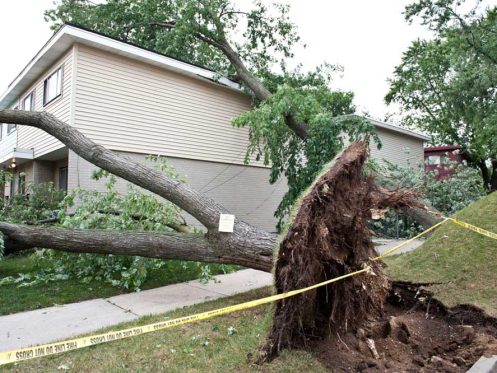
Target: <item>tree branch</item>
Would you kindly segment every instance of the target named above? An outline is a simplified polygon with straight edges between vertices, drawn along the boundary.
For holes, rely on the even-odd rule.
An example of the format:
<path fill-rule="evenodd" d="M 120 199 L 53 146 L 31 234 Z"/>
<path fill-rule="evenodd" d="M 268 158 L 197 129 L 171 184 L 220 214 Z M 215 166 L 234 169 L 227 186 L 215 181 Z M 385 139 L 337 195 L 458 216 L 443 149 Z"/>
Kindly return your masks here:
<path fill-rule="evenodd" d="M 228 41 L 223 30 L 217 30 L 223 37 L 219 40 L 215 40 L 205 35 L 198 31 L 193 34 L 196 38 L 220 50 L 227 58 L 235 69 L 237 73 L 238 78 L 243 82 L 246 87 L 250 89 L 258 100 L 263 101 L 267 100 L 271 95 L 271 93 L 254 74 L 251 73 L 247 68 L 237 52 L 232 47 Z M 287 125 L 298 137 L 304 141 L 307 139 L 308 134 L 307 123 L 297 123 L 292 115 L 285 116 L 285 121 Z M 172 29 L 176 27 L 176 21 L 168 21 L 166 22 L 154 22 L 150 25 L 162 27 L 168 29 Z M 236 14 L 240 13 L 245 14 L 244 12 L 230 12 Z M 220 18 L 223 14 L 224 10 L 222 10 Z"/>
<path fill-rule="evenodd" d="M 186 184 L 180 182 L 129 158 L 113 152 L 95 143 L 83 135 L 76 129 L 59 120 L 51 114 L 43 112 L 29 112 L 17 110 L 0 110 L 0 122 L 31 126 L 41 129 L 58 139 L 83 158 L 95 165 L 109 172 L 160 196 L 170 201 L 196 218 L 209 229 L 216 229 L 219 219 L 219 215 L 227 210 L 208 197 L 194 190 Z"/>

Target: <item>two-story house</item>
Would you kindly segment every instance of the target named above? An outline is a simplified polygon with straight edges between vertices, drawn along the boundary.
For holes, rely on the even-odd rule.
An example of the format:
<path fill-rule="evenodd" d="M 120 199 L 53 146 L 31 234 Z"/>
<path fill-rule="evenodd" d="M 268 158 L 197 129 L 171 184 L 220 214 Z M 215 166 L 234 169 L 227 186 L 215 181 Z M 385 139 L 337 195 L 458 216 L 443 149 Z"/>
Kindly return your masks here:
<path fill-rule="evenodd" d="M 249 130 L 231 127 L 231 119 L 250 108 L 251 98 L 241 90 L 237 84 L 226 79 L 217 80 L 215 72 L 72 25 L 65 25 L 57 31 L 14 80 L 0 99 L 0 108 L 12 108 L 50 112 L 96 142 L 112 150 L 144 162 L 148 154 L 159 154 L 167 156 L 171 165 L 195 188 L 213 198 L 247 222 L 274 231 L 273 212 L 286 190 L 285 180 L 272 185 L 268 183 L 269 169 L 255 159 L 248 166 L 243 163 Z M 104 182 L 90 179 L 96 167 L 81 158 L 52 136 L 32 127 L 3 124 L 0 129 L 0 165 L 15 171 L 16 177 L 5 189 L 5 196 L 24 192 L 26 183 L 51 181 L 60 188 L 69 191 L 77 187 L 103 190 Z M 385 123 L 373 121 L 383 143 L 383 150 L 372 149 L 373 156 L 402 163 L 402 148 L 411 148 L 411 156 L 423 160 L 423 143 L 428 137 Z M 117 187 L 124 191 L 127 184 L 121 179 Z"/>

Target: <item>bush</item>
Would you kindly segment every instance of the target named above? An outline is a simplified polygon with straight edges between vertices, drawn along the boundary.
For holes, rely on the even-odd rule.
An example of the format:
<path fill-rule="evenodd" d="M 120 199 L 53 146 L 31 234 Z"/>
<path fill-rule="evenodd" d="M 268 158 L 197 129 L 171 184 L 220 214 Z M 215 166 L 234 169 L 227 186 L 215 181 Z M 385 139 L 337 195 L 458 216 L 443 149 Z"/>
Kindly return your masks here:
<path fill-rule="evenodd" d="M 443 214 L 448 216 L 462 209 L 480 198 L 486 194 L 479 171 L 464 165 L 454 163 L 450 165 L 454 171 L 452 177 L 442 180 L 436 180 L 436 173 L 425 173 L 423 164 L 412 165 L 408 162 L 406 168 L 387 161 L 381 166 L 374 162 L 370 167 L 376 175 L 379 184 L 389 188 L 412 188 L 419 192 L 427 202 Z M 371 228 L 378 233 L 390 237 L 411 237 L 422 231 L 422 227 L 409 217 L 396 212 L 388 212 L 385 217 L 371 223 Z"/>
<path fill-rule="evenodd" d="M 56 188 L 53 183 L 49 182 L 50 183 L 28 184 L 27 188 L 28 193 L 25 195 L 17 194 L 8 199 L 4 200 L 4 203 L 0 212 L 0 219 L 7 222 L 25 224 L 35 224 L 41 220 L 52 217 L 57 214 L 57 210 L 60 209 L 60 204 L 63 200 L 65 196 L 65 192 Z"/>
<path fill-rule="evenodd" d="M 119 194 L 115 189 L 116 177 L 101 170 L 91 175 L 95 180 L 106 178 L 106 193 L 82 189 L 75 189 L 57 204 L 58 192 L 51 188 L 45 193 L 35 188 L 27 203 L 43 207 L 41 215 L 57 215 L 59 221 L 58 225 L 68 228 L 87 229 L 105 229 L 135 231 L 173 232 L 172 225 L 180 225 L 184 223 L 180 208 L 167 201 L 160 201 L 155 197 L 129 185 L 126 194 Z M 201 281 L 205 282 L 213 278 L 212 273 L 236 271 L 237 266 L 219 265 L 212 265 L 179 261 L 169 261 L 139 257 L 112 255 L 68 253 L 46 249 L 40 249 L 35 252 L 34 259 L 43 270 L 37 273 L 22 274 L 15 278 L 9 277 L 0 281 L 0 285 L 16 283 L 20 286 L 27 286 L 45 282 L 75 278 L 87 283 L 93 280 L 103 281 L 119 288 L 138 290 L 154 269 L 174 270 L 175 264 L 186 268 L 192 265 L 201 271 Z M 12 204 L 11 215 L 20 215 L 29 222 L 39 220 L 39 213 L 32 209 L 19 212 L 21 204 Z M 168 166 L 164 157 L 150 157 L 155 163 L 156 169 L 166 172 L 172 177 L 181 180 L 173 168 Z M 202 234 L 198 230 L 192 229 L 192 234 Z M 72 214 L 67 212 L 73 210 Z"/>

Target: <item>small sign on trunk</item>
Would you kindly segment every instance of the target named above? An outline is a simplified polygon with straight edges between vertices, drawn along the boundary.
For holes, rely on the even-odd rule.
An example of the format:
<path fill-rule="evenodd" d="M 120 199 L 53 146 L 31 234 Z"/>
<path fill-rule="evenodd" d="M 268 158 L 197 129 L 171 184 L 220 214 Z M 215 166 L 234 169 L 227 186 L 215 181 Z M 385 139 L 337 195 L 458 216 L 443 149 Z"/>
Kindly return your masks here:
<path fill-rule="evenodd" d="M 234 228 L 235 215 L 229 214 L 220 214 L 219 225 L 219 229 L 218 227 L 219 232 L 227 232 L 232 233 Z"/>

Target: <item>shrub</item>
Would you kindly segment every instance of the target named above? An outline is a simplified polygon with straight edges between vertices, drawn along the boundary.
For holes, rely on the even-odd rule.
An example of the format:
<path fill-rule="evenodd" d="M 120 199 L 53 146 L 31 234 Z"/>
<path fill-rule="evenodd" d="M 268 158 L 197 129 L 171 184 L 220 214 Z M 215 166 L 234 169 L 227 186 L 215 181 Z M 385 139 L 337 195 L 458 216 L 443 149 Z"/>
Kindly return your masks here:
<path fill-rule="evenodd" d="M 443 214 L 448 216 L 462 209 L 480 198 L 486 194 L 478 171 L 464 165 L 454 163 L 450 165 L 454 171 L 452 177 L 442 180 L 437 180 L 435 173 L 425 173 L 423 164 L 411 165 L 409 161 L 405 167 L 385 161 L 382 166 L 374 163 L 369 167 L 375 174 L 379 184 L 389 188 L 401 188 L 406 187 L 415 189 L 422 195 L 427 202 Z M 371 223 L 371 228 L 378 233 L 390 237 L 410 237 L 420 232 L 422 227 L 410 218 L 402 214 L 394 212 L 388 212 L 385 217 Z"/>
<path fill-rule="evenodd" d="M 174 231 L 170 226 L 184 223 L 180 208 L 167 201 L 161 200 L 130 185 L 123 195 L 116 190 L 116 177 L 100 169 L 92 175 L 93 179 L 106 179 L 106 192 L 100 192 L 79 188 L 74 190 L 59 203 L 55 204 L 57 192 L 51 188 L 46 194 L 40 192 L 35 196 L 31 195 L 29 199 L 34 205 L 43 206 L 48 211 L 52 208 L 50 215 L 56 214 L 59 220 L 58 225 L 68 228 L 89 229 L 135 230 L 140 231 L 169 232 Z M 212 265 L 182 261 L 169 261 L 139 257 L 112 255 L 67 253 L 48 249 L 38 249 L 33 256 L 42 271 L 31 274 L 22 274 L 15 278 L 9 277 L 0 281 L 0 285 L 16 283 L 20 286 L 27 286 L 45 282 L 75 278 L 87 283 L 93 280 L 103 281 L 117 287 L 138 291 L 153 269 L 173 270 L 179 265 L 184 269 L 188 268 L 201 273 L 201 281 L 205 282 L 213 278 L 213 273 L 234 271 L 237 267 L 225 265 Z M 148 158 L 155 163 L 155 168 L 179 180 L 179 176 L 163 157 L 155 156 Z M 33 210 L 29 210 L 23 217 L 32 221 L 38 219 L 38 214 Z M 192 234 L 202 234 L 197 230 L 193 229 Z M 15 208 L 16 214 L 23 214 Z M 41 202 L 46 200 L 46 206 Z"/>

